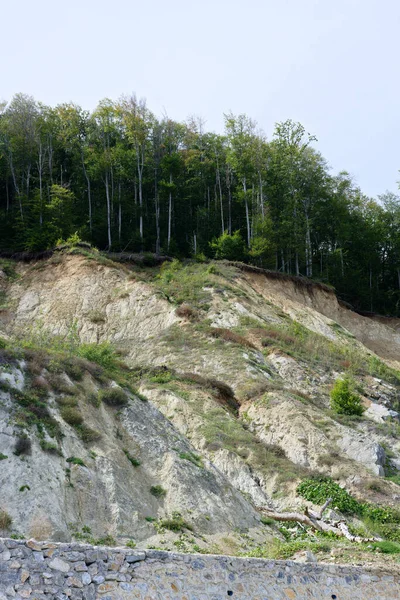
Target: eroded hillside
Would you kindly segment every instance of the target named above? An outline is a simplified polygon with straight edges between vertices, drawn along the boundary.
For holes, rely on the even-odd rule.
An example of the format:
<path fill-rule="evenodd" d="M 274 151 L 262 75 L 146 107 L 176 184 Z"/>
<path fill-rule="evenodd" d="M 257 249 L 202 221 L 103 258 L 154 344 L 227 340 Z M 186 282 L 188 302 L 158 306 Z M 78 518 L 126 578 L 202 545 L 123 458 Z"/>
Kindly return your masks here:
<path fill-rule="evenodd" d="M 143 546 L 233 553 L 262 551 L 274 536 L 282 547 L 299 538 L 298 528 L 291 532 L 262 517 L 262 507 L 282 511 L 303 506 L 308 500 L 298 492 L 301 481 L 335 481 L 361 505 L 386 507 L 388 517 L 363 519 L 352 511 L 353 527 L 369 532 L 371 528 L 395 544 L 399 537 L 396 507 L 400 498 L 400 429 L 397 418 L 399 381 L 400 339 L 396 323 L 367 319 L 343 307 L 329 288 L 295 279 L 275 276 L 227 263 L 195 264 L 165 263 L 161 268 L 117 264 L 91 251 L 73 249 L 34 263 L 4 263 L 1 278 L 1 380 L 0 449 L 1 509 L 11 516 L 13 533 L 64 540 L 72 537 L 130 539 Z M 330 408 L 330 392 L 337 379 L 350 375 L 365 405 L 362 417 L 335 414 Z M 29 439 L 27 451 L 18 452 L 17 444 Z"/>

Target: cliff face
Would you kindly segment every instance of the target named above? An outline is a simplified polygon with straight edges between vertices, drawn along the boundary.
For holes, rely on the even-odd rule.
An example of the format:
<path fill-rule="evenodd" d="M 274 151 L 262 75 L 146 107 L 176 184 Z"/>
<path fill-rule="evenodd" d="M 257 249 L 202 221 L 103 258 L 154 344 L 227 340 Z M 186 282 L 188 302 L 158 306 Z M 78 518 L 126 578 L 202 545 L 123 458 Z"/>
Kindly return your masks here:
<path fill-rule="evenodd" d="M 295 494 L 299 481 L 317 473 L 333 478 L 360 499 L 395 507 L 400 495 L 400 486 L 385 477 L 400 468 L 400 437 L 396 419 L 398 381 L 393 370 L 400 362 L 400 336 L 395 326 L 357 315 L 339 304 L 333 292 L 289 280 L 278 280 L 221 263 L 183 266 L 175 263 L 159 268 L 123 267 L 92 255 L 59 254 L 44 262 L 9 266 L 1 279 L 0 337 L 6 340 L 1 356 L 0 455 L 0 483 L 2 491 L 0 507 L 12 517 L 14 533 L 63 541 L 111 536 L 123 541 L 132 538 L 143 547 L 158 546 L 191 550 L 198 548 L 227 552 L 246 551 L 281 533 L 260 521 L 259 507 L 283 509 L 301 506 L 305 502 Z M 329 393 L 334 381 L 350 371 L 366 406 L 361 420 L 339 417 L 330 411 Z M 81 347 L 106 347 L 109 341 L 117 351 L 118 362 L 96 369 L 81 353 Z M 127 397 L 121 405 L 111 405 L 104 399 L 109 389 L 117 389 Z M 16 441 L 25 435 L 32 443 L 28 452 L 14 455 Z"/>

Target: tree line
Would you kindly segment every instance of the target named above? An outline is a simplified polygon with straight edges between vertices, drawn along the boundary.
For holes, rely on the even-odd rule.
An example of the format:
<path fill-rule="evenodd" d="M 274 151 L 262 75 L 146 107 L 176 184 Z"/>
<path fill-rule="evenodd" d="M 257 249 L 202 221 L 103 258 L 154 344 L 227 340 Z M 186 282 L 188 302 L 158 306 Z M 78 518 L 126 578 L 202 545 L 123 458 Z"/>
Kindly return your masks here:
<path fill-rule="evenodd" d="M 72 103 L 49 107 L 24 94 L 17 94 L 11 101 L 0 104 L 0 249 L 4 251 L 43 250 L 74 234 L 103 250 L 163 253 L 179 257 L 214 257 L 248 261 L 262 267 L 314 278 L 334 285 L 341 297 L 361 310 L 393 314 L 400 313 L 400 197 L 388 192 L 375 200 L 364 195 L 347 172 L 332 174 L 325 159 L 315 148 L 315 140 L 300 123 L 289 120 L 276 124 L 273 138 L 269 141 L 251 118 L 245 115 L 225 114 L 225 129 L 222 135 L 206 131 L 201 118 L 191 118 L 182 124 L 167 117 L 157 118 L 148 108 L 145 101 L 132 96 L 113 101 L 105 98 L 92 113 Z"/>

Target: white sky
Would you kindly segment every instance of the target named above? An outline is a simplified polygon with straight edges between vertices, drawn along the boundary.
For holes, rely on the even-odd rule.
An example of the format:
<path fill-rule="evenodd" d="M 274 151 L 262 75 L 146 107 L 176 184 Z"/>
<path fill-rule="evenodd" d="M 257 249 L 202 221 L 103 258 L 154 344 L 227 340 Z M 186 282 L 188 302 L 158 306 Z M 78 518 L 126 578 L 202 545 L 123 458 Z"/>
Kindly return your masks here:
<path fill-rule="evenodd" d="M 165 110 L 172 119 L 183 120 L 191 114 L 203 116 L 207 129 L 223 131 L 223 112 L 245 113 L 257 120 L 270 139 L 275 122 L 291 118 L 299 121 L 318 138 L 318 147 L 335 171 L 348 170 L 367 194 L 376 195 L 388 189 L 396 191 L 400 165 L 399 72 L 400 46 L 400 0 L 203 0 L 196 2 L 189 0 L 65 0 L 0 0 L 1 35 L 0 98 L 8 100 L 17 92 L 27 93 L 49 105 L 71 100 L 91 110 L 104 97 L 116 99 L 123 93 L 146 97 L 149 108 L 158 115 Z"/>

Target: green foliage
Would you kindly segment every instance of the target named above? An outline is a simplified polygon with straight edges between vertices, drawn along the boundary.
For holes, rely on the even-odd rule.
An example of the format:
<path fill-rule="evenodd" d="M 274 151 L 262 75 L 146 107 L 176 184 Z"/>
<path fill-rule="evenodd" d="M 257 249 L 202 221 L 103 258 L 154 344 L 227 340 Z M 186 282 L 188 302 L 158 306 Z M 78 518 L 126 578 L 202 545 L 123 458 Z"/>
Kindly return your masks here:
<path fill-rule="evenodd" d="M 212 255 L 235 260 L 248 259 L 262 267 L 319 278 L 332 284 L 358 308 L 378 311 L 382 314 L 398 312 L 400 304 L 397 270 L 400 253 L 400 200 L 395 194 L 385 193 L 377 202 L 361 193 L 346 173 L 332 174 L 326 161 L 314 146 L 316 139 L 307 133 L 302 125 L 289 119 L 276 124 L 272 139 L 267 141 L 255 122 L 246 115 L 225 114 L 225 131 L 220 135 L 207 132 L 193 121 L 182 123 L 154 116 L 144 103 L 133 98 L 102 101 L 92 114 L 71 103 L 51 108 L 24 94 L 17 94 L 2 110 L 0 125 L 0 200 L 0 249 L 8 251 L 41 251 L 60 243 L 71 253 L 93 259 L 94 251 L 81 248 L 82 238 L 103 249 L 122 250 L 130 256 L 140 252 L 142 256 L 136 262 L 142 271 L 158 268 L 161 253 L 182 258 L 192 256 L 203 261 Z M 104 196 L 113 196 L 117 186 L 121 220 L 112 211 L 112 202 L 104 203 Z M 109 259 L 99 254 L 99 262 L 110 265 Z M 135 187 L 137 194 L 129 193 Z"/>
<path fill-rule="evenodd" d="M 8 456 L 2 453 L 0 453 L 0 461 L 3 460 L 8 459 Z"/>
<path fill-rule="evenodd" d="M 121 389 L 117 387 L 111 387 L 100 391 L 99 396 L 100 400 L 106 404 L 113 407 L 122 407 L 128 405 L 128 398 L 125 392 Z"/>
<path fill-rule="evenodd" d="M 335 383 L 330 395 L 331 399 L 331 407 L 333 411 L 339 414 L 350 415 L 356 415 L 361 416 L 364 410 L 361 401 L 361 397 L 354 392 L 354 383 L 348 378 L 343 379 L 338 379 Z"/>
<path fill-rule="evenodd" d="M 346 490 L 342 488 L 335 482 L 328 478 L 320 477 L 321 478 L 307 479 L 301 482 L 297 488 L 297 494 L 310 501 L 318 505 L 322 505 L 328 498 L 332 498 L 332 506 L 345 514 L 359 514 L 360 510 L 360 505 Z"/>
<path fill-rule="evenodd" d="M 30 486 L 28 485 L 24 485 L 19 488 L 20 493 L 21 492 L 28 491 L 30 490 Z"/>
<path fill-rule="evenodd" d="M 150 491 L 150 493 L 154 496 L 158 498 L 164 497 L 166 494 L 167 493 L 165 489 L 160 485 L 154 485 L 156 486 L 151 486 Z"/>
<path fill-rule="evenodd" d="M 85 343 L 80 345 L 78 349 L 77 348 L 78 355 L 100 365 L 106 369 L 112 369 L 116 367 L 118 362 L 112 345 L 108 342 L 102 342 L 98 344 Z"/>
<path fill-rule="evenodd" d="M 385 554 L 400 554 L 400 544 L 398 543 L 393 542 L 389 541 L 384 541 L 380 542 L 375 542 L 371 545 L 374 550 L 378 550 L 381 552 Z"/>
<path fill-rule="evenodd" d="M 223 259 L 230 260 L 243 261 L 246 256 L 245 244 L 243 239 L 239 230 L 230 235 L 226 232 L 219 237 L 214 239 L 210 244 L 211 247 L 217 260 Z"/>
<path fill-rule="evenodd" d="M 127 545 L 125 546 L 132 549 L 136 548 L 136 542 L 135 544 L 134 540 L 128 540 L 125 545 Z"/>
<path fill-rule="evenodd" d="M 400 511 L 387 506 L 381 506 L 366 502 L 360 502 L 355 499 L 344 489 L 340 487 L 337 483 L 326 477 L 320 477 L 313 479 L 306 479 L 299 484 L 297 488 L 297 494 L 314 503 L 320 505 L 324 503 L 329 498 L 333 498 L 332 506 L 345 514 L 351 514 L 356 515 L 370 522 L 384 525 L 393 524 L 400 524 Z"/>
<path fill-rule="evenodd" d="M 79 237 L 78 232 L 76 232 L 72 234 L 65 240 L 64 240 L 60 237 L 56 242 L 56 246 L 68 245 L 68 246 L 72 247 L 82 242 L 81 238 Z"/>
<path fill-rule="evenodd" d="M 49 454 L 53 454 L 62 455 L 62 454 L 57 444 L 48 441 L 41 438 L 40 442 L 40 446 L 42 450 L 49 453 Z"/>

